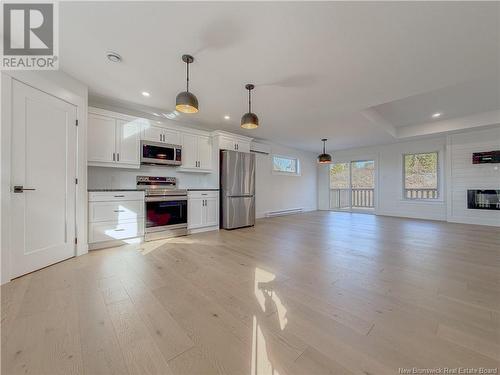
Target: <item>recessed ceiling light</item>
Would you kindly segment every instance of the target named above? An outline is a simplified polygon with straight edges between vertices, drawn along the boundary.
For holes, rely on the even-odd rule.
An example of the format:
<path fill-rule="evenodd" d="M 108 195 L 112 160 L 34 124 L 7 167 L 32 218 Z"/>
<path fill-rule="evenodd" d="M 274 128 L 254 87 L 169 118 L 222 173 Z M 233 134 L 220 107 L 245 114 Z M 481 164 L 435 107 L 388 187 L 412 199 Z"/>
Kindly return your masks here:
<path fill-rule="evenodd" d="M 114 62 L 114 63 L 121 62 L 122 58 L 119 54 L 115 52 L 110 51 L 106 53 L 106 57 L 107 57 L 109 61 Z"/>
<path fill-rule="evenodd" d="M 434 113 L 432 116 L 432 118 L 439 118 L 441 115 L 441 113 Z"/>
<path fill-rule="evenodd" d="M 150 97 L 150 93 L 148 92 L 144 91 L 143 90 L 142 95 L 146 97 Z"/>
<path fill-rule="evenodd" d="M 229 115 L 225 115 L 224 118 L 225 120 L 229 120 L 230 118 L 230 116 Z"/>

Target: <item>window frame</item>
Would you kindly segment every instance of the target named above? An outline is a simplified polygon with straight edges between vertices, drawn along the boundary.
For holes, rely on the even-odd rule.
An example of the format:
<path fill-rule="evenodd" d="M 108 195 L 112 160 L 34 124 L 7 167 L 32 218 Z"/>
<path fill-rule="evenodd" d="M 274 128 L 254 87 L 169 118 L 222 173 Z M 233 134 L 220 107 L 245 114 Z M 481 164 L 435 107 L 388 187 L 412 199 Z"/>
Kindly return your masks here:
<path fill-rule="evenodd" d="M 276 175 L 291 176 L 301 176 L 301 169 L 300 160 L 298 157 L 290 156 L 279 154 L 272 154 L 271 157 L 271 170 L 272 174 Z M 285 159 L 294 160 L 295 162 L 296 168 L 296 172 L 290 172 L 278 170 L 277 171 L 274 167 L 274 158 L 276 157 Z"/>
<path fill-rule="evenodd" d="M 440 150 L 433 150 L 431 151 L 425 151 L 411 152 L 403 153 L 401 158 L 402 164 L 402 200 L 409 202 L 442 202 L 443 200 L 441 180 L 441 166 L 440 168 L 441 161 Z M 406 180 L 405 159 L 406 155 L 412 155 L 431 154 L 436 153 L 436 182 L 437 198 L 408 198 L 406 195 L 406 188 L 405 184 Z"/>

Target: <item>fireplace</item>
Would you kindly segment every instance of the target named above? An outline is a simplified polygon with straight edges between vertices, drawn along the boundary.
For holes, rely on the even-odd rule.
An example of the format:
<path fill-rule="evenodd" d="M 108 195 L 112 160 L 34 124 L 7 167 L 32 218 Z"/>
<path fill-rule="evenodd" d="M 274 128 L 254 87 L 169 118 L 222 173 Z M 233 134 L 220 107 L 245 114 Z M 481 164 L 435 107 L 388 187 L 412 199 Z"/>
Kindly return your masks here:
<path fill-rule="evenodd" d="M 468 190 L 468 196 L 467 207 L 470 209 L 499 210 L 500 210 L 500 190 Z"/>

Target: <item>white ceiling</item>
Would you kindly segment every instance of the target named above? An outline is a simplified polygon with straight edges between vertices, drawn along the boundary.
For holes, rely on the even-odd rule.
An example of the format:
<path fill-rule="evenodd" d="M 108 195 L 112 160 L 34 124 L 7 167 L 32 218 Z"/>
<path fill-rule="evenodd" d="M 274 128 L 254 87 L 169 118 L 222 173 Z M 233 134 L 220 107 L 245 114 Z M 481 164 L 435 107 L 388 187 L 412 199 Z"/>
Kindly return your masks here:
<path fill-rule="evenodd" d="M 397 138 L 390 129 L 427 122 L 432 113 L 441 112 L 449 118 L 498 108 L 498 88 L 500 84 L 499 62 L 500 48 L 500 3 L 456 2 L 338 2 L 250 2 L 147 2 L 60 2 L 60 60 L 62 69 L 87 84 L 92 97 L 127 102 L 165 112 L 173 111 L 177 93 L 185 88 L 185 67 L 180 58 L 183 53 L 194 54 L 195 62 L 191 67 L 191 90 L 200 100 L 200 112 L 195 115 L 182 115 L 178 119 L 214 129 L 223 129 L 312 151 L 321 149 L 321 138 L 328 137 L 330 150 L 392 142 Z M 243 85 L 248 82 L 255 83 L 253 109 L 259 115 L 261 127 L 252 131 L 239 129 L 239 119 L 246 110 L 246 92 Z M 109 49 L 122 55 L 123 62 L 115 65 L 106 60 L 105 54 Z M 364 114 L 368 108 L 380 114 L 379 125 Z M 141 91 L 149 91 L 152 97 L 144 98 Z M 225 114 L 232 116 L 228 122 L 222 118 Z M 474 95 L 469 94 L 468 88 L 473 88 Z"/>
<path fill-rule="evenodd" d="M 439 121 L 461 117 L 481 112 L 486 112 L 495 110 L 500 108 L 500 88 L 498 79 L 490 77 L 487 79 L 465 82 L 397 100 L 373 107 L 379 114 L 396 127 L 407 126 L 421 124 L 433 121 Z M 437 120 L 431 117 L 436 113 L 440 114 Z"/>

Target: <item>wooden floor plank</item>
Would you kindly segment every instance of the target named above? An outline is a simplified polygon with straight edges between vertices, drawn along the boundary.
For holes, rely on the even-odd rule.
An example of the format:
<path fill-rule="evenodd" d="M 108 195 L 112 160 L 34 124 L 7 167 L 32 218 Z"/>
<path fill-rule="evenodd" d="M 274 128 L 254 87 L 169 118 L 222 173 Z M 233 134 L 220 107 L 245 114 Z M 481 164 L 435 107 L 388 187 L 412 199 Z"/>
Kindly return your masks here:
<path fill-rule="evenodd" d="M 494 368 L 499 366 L 500 330 L 500 232 L 498 228 L 368 215 L 317 211 L 309 213 L 259 220 L 256 226 L 233 231 L 208 232 L 182 237 L 97 251 L 55 265 L 15 280 L 1 288 L 2 374 L 84 374 L 91 375 L 157 374 L 194 375 L 227 374 L 263 375 L 348 374 L 397 374 L 400 367 L 475 367 Z"/>

